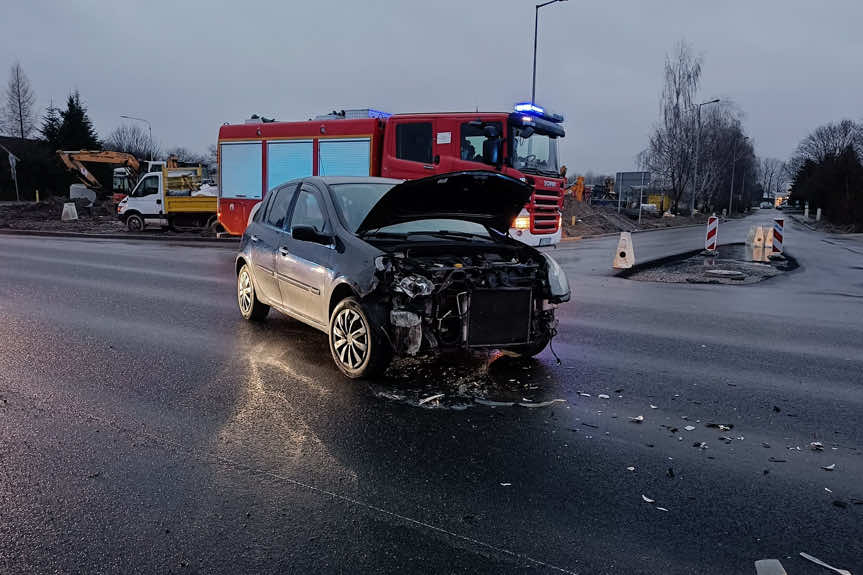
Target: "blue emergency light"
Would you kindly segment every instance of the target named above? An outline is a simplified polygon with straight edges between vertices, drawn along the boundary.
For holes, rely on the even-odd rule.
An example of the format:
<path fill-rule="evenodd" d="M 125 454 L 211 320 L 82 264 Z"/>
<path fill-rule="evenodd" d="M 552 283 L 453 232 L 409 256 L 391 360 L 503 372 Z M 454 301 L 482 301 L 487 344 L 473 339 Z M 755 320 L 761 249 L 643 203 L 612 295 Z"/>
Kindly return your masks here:
<path fill-rule="evenodd" d="M 562 123 L 565 118 L 561 115 L 548 112 L 542 107 L 531 103 L 526 102 L 515 104 L 514 109 L 515 112 L 531 115 L 554 123 Z"/>

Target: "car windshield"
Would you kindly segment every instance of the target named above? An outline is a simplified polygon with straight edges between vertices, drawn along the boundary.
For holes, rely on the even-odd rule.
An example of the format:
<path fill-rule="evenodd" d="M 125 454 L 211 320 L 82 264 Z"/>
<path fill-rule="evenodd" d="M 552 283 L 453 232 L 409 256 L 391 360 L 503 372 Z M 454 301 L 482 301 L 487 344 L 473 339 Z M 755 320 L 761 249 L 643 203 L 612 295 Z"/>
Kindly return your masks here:
<path fill-rule="evenodd" d="M 375 233 L 384 234 L 420 234 L 425 233 L 438 234 L 447 233 L 455 235 L 462 235 L 466 234 L 484 237 L 490 237 L 488 230 L 485 226 L 474 222 L 462 220 L 450 219 L 425 219 L 405 222 L 383 227 L 375 231 Z"/>
<path fill-rule="evenodd" d="M 557 139 L 546 135 L 534 132 L 525 137 L 523 128 L 514 128 L 512 140 L 513 145 L 512 158 L 512 167 L 526 173 L 536 173 L 557 175 L 559 171 L 557 148 Z"/>
<path fill-rule="evenodd" d="M 372 208 L 395 184 L 389 183 L 345 183 L 330 185 L 338 209 L 343 223 L 350 231 L 355 233 Z"/>

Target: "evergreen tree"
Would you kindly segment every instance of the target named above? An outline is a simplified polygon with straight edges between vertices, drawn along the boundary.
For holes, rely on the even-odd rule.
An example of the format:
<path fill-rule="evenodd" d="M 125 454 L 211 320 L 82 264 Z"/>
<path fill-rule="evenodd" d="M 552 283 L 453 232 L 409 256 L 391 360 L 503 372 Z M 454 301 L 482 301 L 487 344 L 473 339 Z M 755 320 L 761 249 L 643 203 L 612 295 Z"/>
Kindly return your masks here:
<path fill-rule="evenodd" d="M 59 147 L 66 150 L 89 149 L 97 149 L 101 147 L 97 134 L 88 116 L 86 107 L 81 101 L 79 92 L 77 90 L 69 95 L 65 110 L 59 111 L 62 119 L 58 134 Z"/>
<path fill-rule="evenodd" d="M 59 109 L 54 106 L 53 101 L 46 111 L 42 119 L 42 124 L 39 130 L 43 140 L 47 142 L 54 151 L 60 148 L 60 131 L 62 124 L 62 120 Z"/>

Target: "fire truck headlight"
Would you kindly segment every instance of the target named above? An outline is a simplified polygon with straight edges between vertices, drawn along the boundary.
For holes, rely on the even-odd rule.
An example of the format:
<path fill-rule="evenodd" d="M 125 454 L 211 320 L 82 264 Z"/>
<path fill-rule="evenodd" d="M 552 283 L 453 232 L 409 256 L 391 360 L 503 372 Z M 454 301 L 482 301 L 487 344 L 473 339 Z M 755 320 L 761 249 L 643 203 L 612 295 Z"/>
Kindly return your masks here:
<path fill-rule="evenodd" d="M 529 228 L 530 219 L 529 216 L 519 216 L 515 218 L 513 226 L 515 229 L 524 230 Z"/>

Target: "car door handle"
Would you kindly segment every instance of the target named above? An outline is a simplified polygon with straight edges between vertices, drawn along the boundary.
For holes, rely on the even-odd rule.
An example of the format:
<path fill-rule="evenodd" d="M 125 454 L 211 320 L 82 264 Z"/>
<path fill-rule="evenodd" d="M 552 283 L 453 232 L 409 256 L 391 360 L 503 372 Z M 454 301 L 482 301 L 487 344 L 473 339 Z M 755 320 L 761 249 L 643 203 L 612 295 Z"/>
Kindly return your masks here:
<path fill-rule="evenodd" d="M 434 168 L 434 166 L 432 165 L 424 165 L 423 168 L 427 170 L 433 170 Z"/>
<path fill-rule="evenodd" d="M 288 248 L 284 247 L 280 247 L 279 252 L 282 256 L 286 257 L 289 256 L 290 252 L 289 252 Z"/>
<path fill-rule="evenodd" d="M 255 235 L 251 235 L 250 240 L 255 243 L 259 241 L 260 239 L 259 237 Z"/>

